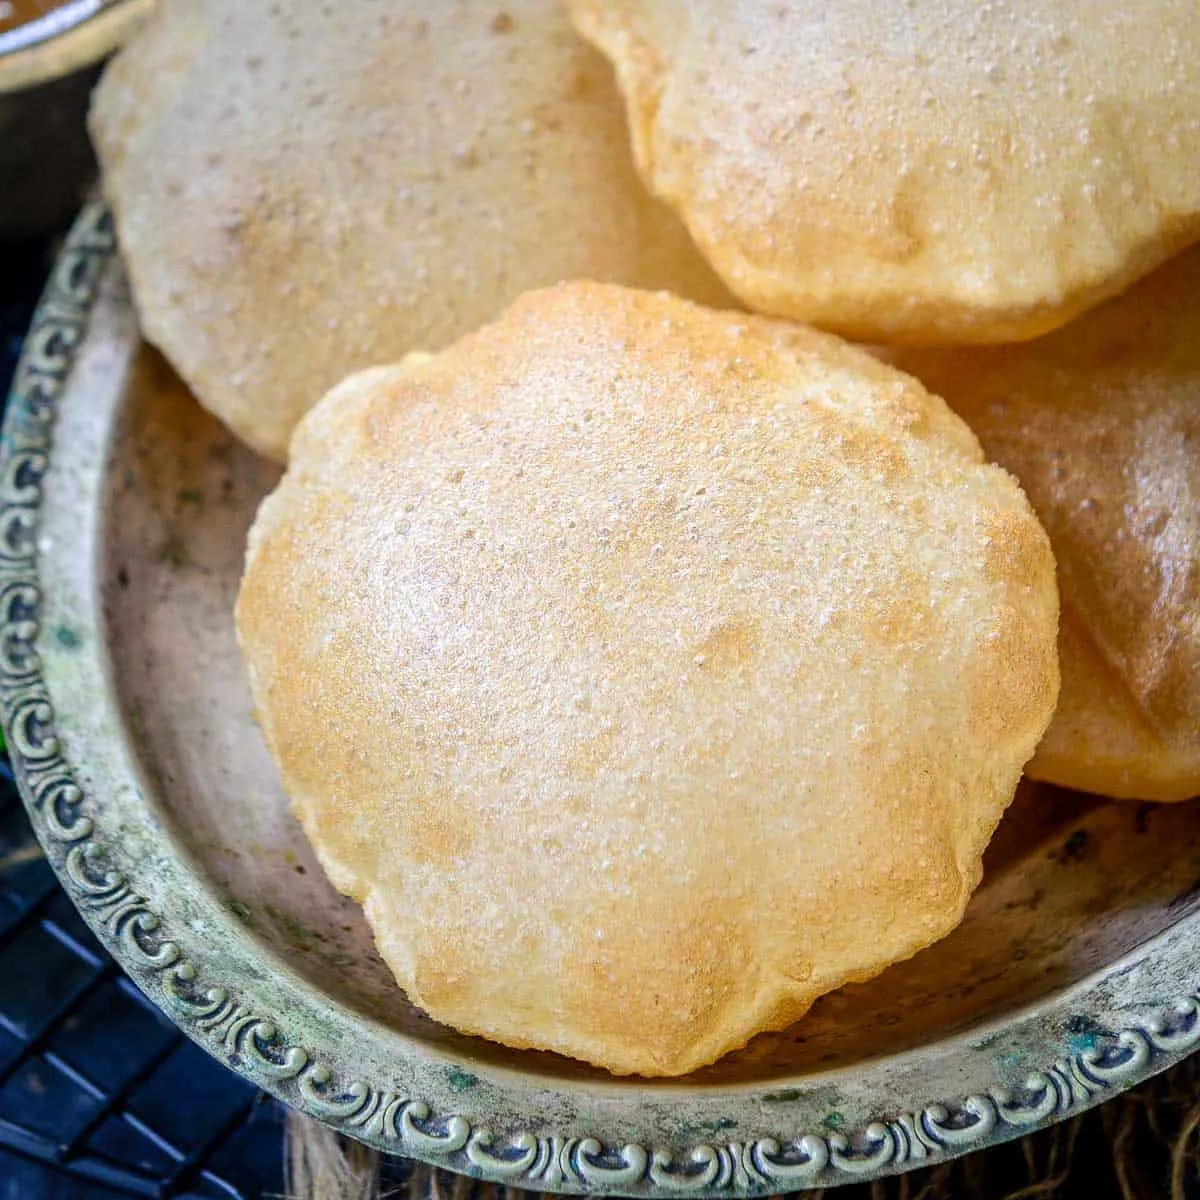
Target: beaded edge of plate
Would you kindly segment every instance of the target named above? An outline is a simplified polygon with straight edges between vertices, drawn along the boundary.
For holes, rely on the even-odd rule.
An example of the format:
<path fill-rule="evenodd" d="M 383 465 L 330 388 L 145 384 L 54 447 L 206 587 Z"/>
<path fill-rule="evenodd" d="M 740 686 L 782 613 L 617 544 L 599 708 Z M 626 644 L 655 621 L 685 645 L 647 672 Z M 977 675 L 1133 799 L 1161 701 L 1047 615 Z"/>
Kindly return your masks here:
<path fill-rule="evenodd" d="M 804 1133 L 784 1142 L 773 1136 L 672 1148 L 607 1143 L 601 1138 L 525 1132 L 500 1136 L 458 1114 L 435 1112 L 425 1100 L 337 1076 L 318 1051 L 290 1041 L 282 1022 L 203 974 L 202 955 L 185 948 L 119 867 L 120 855 L 105 842 L 102 817 L 82 791 L 57 739 L 55 713 L 36 647 L 42 606 L 37 559 L 38 519 L 58 404 L 86 329 L 100 279 L 117 249 L 111 217 L 101 202 L 87 206 L 67 240 L 31 326 L 10 398 L 0 459 L 0 707 L 21 792 L 47 855 L 72 900 L 110 951 L 185 1031 L 221 1060 L 288 1104 L 362 1141 L 483 1179 L 565 1192 L 713 1196 L 781 1192 L 866 1179 L 958 1156 L 1076 1113 L 1200 1048 L 1200 987 L 1145 1023 L 1095 1037 L 1089 1048 L 1063 1057 L 1010 1088 L 997 1087 L 875 1120 L 853 1133 Z"/>

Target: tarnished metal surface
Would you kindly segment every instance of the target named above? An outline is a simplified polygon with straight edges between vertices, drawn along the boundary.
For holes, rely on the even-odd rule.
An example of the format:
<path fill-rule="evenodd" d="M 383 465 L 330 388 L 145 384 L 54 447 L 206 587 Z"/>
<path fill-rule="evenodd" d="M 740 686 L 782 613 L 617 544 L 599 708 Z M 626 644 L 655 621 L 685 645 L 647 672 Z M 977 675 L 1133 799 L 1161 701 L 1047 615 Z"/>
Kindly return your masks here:
<path fill-rule="evenodd" d="M 827 996 L 804 1021 L 682 1081 L 622 1080 L 551 1055 L 512 1051 L 441 1028 L 408 1005 L 376 955 L 361 913 L 327 884 L 291 815 L 257 731 L 235 644 L 231 615 L 246 529 L 277 471 L 237 444 L 189 398 L 164 363 L 140 343 L 106 214 L 94 206 L 80 219 L 34 327 L 5 428 L 0 528 L 0 695 L 13 755 L 38 833 L 74 902 L 137 981 L 196 1041 L 282 1099 L 368 1142 L 479 1176 L 569 1192 L 724 1195 L 824 1186 L 905 1169 L 1013 1137 L 1102 1100 L 1200 1047 L 1200 814 L 1195 805 L 1157 807 L 1107 803 L 1045 788 L 1024 787 L 987 856 L 985 881 L 956 934 L 872 982 Z M 864 843 L 889 836 L 886 828 L 863 828 Z"/>

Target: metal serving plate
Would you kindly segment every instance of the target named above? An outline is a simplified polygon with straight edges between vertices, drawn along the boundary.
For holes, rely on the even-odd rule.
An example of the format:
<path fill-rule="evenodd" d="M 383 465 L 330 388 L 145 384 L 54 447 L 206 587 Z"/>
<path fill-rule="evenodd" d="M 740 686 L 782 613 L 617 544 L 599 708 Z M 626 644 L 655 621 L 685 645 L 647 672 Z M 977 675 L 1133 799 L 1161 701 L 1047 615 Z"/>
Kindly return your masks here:
<path fill-rule="evenodd" d="M 987 856 L 985 880 L 957 933 L 872 982 L 830 995 L 802 1022 L 682 1081 L 619 1079 L 552 1055 L 511 1051 L 440 1027 L 408 1005 L 376 955 L 360 910 L 329 887 L 291 815 L 254 723 L 230 618 L 248 524 L 278 472 L 243 448 L 195 404 L 162 360 L 141 343 L 107 212 L 93 205 L 75 226 L 34 324 L 8 411 L 0 469 L 0 698 L 15 766 L 40 839 L 74 903 L 141 987 L 211 1053 L 294 1106 L 372 1144 L 485 1178 L 568 1192 L 727 1195 L 823 1186 L 905 1170 L 1013 1137 L 1102 1101 L 1200 1047 L 1200 813 L 1195 805 L 1136 807 L 1024 785 Z M 864 847 L 890 834 L 882 827 L 861 829 Z"/>

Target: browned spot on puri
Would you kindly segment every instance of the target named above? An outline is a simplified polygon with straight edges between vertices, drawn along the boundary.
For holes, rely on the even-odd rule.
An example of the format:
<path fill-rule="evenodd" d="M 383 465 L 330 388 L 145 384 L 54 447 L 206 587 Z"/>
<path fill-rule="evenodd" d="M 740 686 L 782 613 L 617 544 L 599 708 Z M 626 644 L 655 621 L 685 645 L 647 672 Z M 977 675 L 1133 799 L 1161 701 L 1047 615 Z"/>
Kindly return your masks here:
<path fill-rule="evenodd" d="M 431 793 L 426 799 L 423 810 L 411 818 L 415 833 L 419 828 L 420 834 L 409 839 L 414 860 L 435 865 L 448 864 L 466 849 L 471 839 L 469 823 L 455 816 L 456 806 L 448 802 L 448 797 Z"/>
<path fill-rule="evenodd" d="M 696 653 L 697 664 L 709 670 L 727 669 L 746 663 L 757 651 L 757 636 L 754 624 L 744 620 L 734 619 L 722 622 L 700 643 Z"/>
<path fill-rule="evenodd" d="M 918 572 L 909 567 L 900 567 L 889 587 L 866 590 L 856 598 L 857 618 L 862 634 L 868 644 L 878 646 L 911 643 L 928 643 L 938 636 L 941 623 L 937 614 L 928 604 L 929 589 L 927 583 Z"/>
<path fill-rule="evenodd" d="M 570 794 L 564 799 L 563 806 L 566 816 L 580 818 L 587 816 L 591 810 L 591 806 L 587 798 L 578 794 Z"/>
<path fill-rule="evenodd" d="M 572 72 L 565 89 L 565 98 L 569 100 L 582 101 L 589 101 L 603 89 L 603 72 L 601 63 L 578 68 Z"/>
<path fill-rule="evenodd" d="M 983 572 L 989 582 L 1001 583 L 1013 579 L 1031 578 L 1043 567 L 1050 553 L 1047 543 L 1039 528 L 1031 523 L 1024 512 L 1017 510 L 996 510 L 981 514 L 980 527 L 983 549 Z"/>
<path fill-rule="evenodd" d="M 841 414 L 815 409 L 816 432 L 828 453 L 849 467 L 878 476 L 888 485 L 900 483 L 910 476 L 911 471 L 904 454 L 890 441 Z"/>
<path fill-rule="evenodd" d="M 991 635 L 978 645 L 977 686 L 966 691 L 972 736 L 983 738 L 1012 735 L 1022 717 L 1017 715 L 1041 711 L 1049 702 L 1056 678 L 1057 652 L 1041 628 L 1013 605 L 1002 605 L 995 611 Z"/>
<path fill-rule="evenodd" d="M 585 779 L 593 778 L 601 769 L 612 762 L 618 753 L 617 726 L 609 724 L 592 727 L 588 733 L 575 743 L 566 761 L 567 768 L 574 774 Z M 573 815 L 583 816 L 589 807 L 576 797 L 568 808 Z"/>
<path fill-rule="evenodd" d="M 490 23 L 490 28 L 492 32 L 499 35 L 503 35 L 511 33 L 515 28 L 516 23 L 513 17 L 507 12 L 499 11 L 492 19 Z"/>

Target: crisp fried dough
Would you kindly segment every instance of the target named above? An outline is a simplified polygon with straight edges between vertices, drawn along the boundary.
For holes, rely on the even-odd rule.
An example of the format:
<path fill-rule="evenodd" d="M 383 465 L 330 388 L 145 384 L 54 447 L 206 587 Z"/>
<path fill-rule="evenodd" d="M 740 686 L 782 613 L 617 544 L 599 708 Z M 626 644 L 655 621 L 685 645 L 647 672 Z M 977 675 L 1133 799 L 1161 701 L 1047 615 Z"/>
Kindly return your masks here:
<path fill-rule="evenodd" d="M 95 96 L 91 125 L 144 332 L 163 350 L 202 402 L 259 451 L 282 460 L 295 422 L 325 391 L 352 370 L 395 360 L 414 348 L 435 350 L 490 319 L 523 290 L 578 276 L 670 289 L 714 303 L 729 300 L 670 211 L 648 196 L 633 170 L 620 100 L 607 63 L 572 30 L 557 0 L 507 0 L 493 4 L 446 0 L 250 3 L 243 0 L 165 0 L 155 18 L 109 68 Z"/>
<path fill-rule="evenodd" d="M 910 955 L 955 927 L 980 876 L 981 855 L 1055 706 L 1057 598 L 1049 542 L 1012 477 L 986 462 L 968 428 L 913 380 L 827 335 L 692 306 L 671 296 L 579 283 L 524 296 L 496 322 L 438 355 L 357 375 L 332 392 L 298 427 L 288 473 L 255 522 L 238 607 L 239 634 L 263 731 L 302 823 L 333 883 L 363 902 L 382 954 L 413 1001 L 444 1022 L 518 1047 L 552 1048 L 623 1073 L 682 1074 L 802 1015 L 818 995 Z"/>
<path fill-rule="evenodd" d="M 614 61 L 627 104 L 638 167 L 653 190 L 674 204 L 727 284 L 756 310 L 822 325 L 860 340 L 916 344 L 1002 343 L 1047 332 L 1127 285 L 1200 235 L 1200 21 L 1195 0 L 1151 0 L 1133 5 L 1114 0 L 916 0 L 881 4 L 874 0 L 569 0 L 576 26 Z"/>
<path fill-rule="evenodd" d="M 988 454 L 1019 477 L 1049 534 L 1056 555 L 1063 608 L 1061 647 L 1063 683 L 1059 709 L 1028 771 L 1036 778 L 1116 797 L 1176 801 L 1200 794 L 1200 250 L 1189 251 L 1122 296 L 1052 336 L 1017 347 L 895 353 L 890 357 L 945 397 L 975 430 Z"/>

